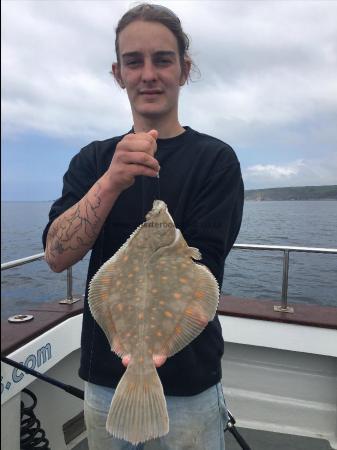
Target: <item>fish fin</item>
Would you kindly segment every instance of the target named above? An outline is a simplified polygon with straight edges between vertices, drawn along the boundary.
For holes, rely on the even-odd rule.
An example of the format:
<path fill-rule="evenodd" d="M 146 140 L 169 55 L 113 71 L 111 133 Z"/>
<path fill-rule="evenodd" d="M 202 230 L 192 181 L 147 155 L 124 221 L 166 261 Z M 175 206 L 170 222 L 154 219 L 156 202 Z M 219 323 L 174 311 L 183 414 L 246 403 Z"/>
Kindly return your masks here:
<path fill-rule="evenodd" d="M 197 260 L 201 260 L 202 258 L 202 256 L 198 248 L 193 247 L 189 247 L 190 255 L 193 259 Z"/>
<path fill-rule="evenodd" d="M 104 264 L 104 270 L 100 269 L 92 279 L 89 286 L 88 303 L 92 315 L 105 334 L 113 351 L 119 356 L 122 357 L 129 352 L 124 350 L 120 341 L 118 338 L 118 334 L 116 328 L 116 323 L 113 317 L 111 306 L 107 300 L 107 299 L 113 295 L 114 281 L 114 274 L 118 265 L 112 258 Z"/>
<path fill-rule="evenodd" d="M 102 329 L 106 336 L 109 342 L 112 351 L 120 357 L 125 356 L 128 352 L 124 349 L 122 344 L 118 336 L 115 325 L 110 308 L 105 305 L 94 303 L 91 307 L 91 311 L 93 316 Z"/>
<path fill-rule="evenodd" d="M 188 245 L 182 233 L 178 228 L 176 231 L 176 239 L 171 245 L 161 249 L 162 253 L 167 251 L 167 249 L 175 250 L 177 256 L 178 253 L 179 255 L 179 252 L 192 258 L 195 260 L 201 260 L 202 258 L 201 252 L 200 252 L 198 248 L 189 246 Z"/>
<path fill-rule="evenodd" d="M 185 309 L 182 320 L 176 326 L 174 336 L 166 343 L 162 352 L 169 357 L 173 355 L 182 349 L 198 336 L 212 319 L 214 318 L 218 304 L 219 294 L 219 287 L 217 281 L 208 268 L 200 264 L 195 264 L 194 267 L 196 282 L 194 290 L 194 296 L 191 302 L 189 302 Z"/>
<path fill-rule="evenodd" d="M 167 434 L 169 430 L 169 423 L 166 402 L 161 382 L 152 361 L 153 371 L 147 368 L 146 372 L 140 372 L 139 365 L 131 360 L 115 391 L 106 423 L 106 430 L 117 438 L 126 440 L 135 445 Z"/>

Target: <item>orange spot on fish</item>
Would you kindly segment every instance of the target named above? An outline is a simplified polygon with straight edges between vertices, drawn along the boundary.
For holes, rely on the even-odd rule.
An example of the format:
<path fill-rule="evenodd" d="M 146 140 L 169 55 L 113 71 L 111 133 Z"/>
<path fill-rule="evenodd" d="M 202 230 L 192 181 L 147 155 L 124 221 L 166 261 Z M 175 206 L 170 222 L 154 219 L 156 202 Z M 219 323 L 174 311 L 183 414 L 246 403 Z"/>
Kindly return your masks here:
<path fill-rule="evenodd" d="M 138 314 L 138 316 L 139 320 L 143 320 L 144 318 L 144 313 L 142 312 Z"/>
<path fill-rule="evenodd" d="M 182 331 L 182 330 L 181 326 L 176 326 L 175 329 L 175 333 L 176 335 L 180 335 Z"/>
<path fill-rule="evenodd" d="M 205 292 L 203 291 L 198 290 L 200 291 L 195 291 L 194 296 L 199 299 L 203 299 L 205 296 Z"/>
<path fill-rule="evenodd" d="M 169 311 L 165 311 L 164 314 L 166 317 L 172 318 L 173 316 L 173 314 Z"/>
<path fill-rule="evenodd" d="M 154 289 L 151 290 L 151 292 L 155 294 L 156 292 L 157 294 L 158 290 L 154 288 Z"/>
<path fill-rule="evenodd" d="M 176 291 L 173 295 L 176 300 L 177 298 L 177 300 L 181 298 L 181 294 L 177 292 Z"/>
<path fill-rule="evenodd" d="M 160 278 L 164 281 L 165 281 L 169 278 L 167 276 L 163 276 Z"/>
<path fill-rule="evenodd" d="M 164 305 L 166 303 L 162 300 L 160 300 L 159 303 L 160 305 Z"/>
<path fill-rule="evenodd" d="M 161 331 L 157 331 L 156 335 L 159 337 L 163 336 L 162 335 Z"/>
<path fill-rule="evenodd" d="M 179 281 L 182 283 L 187 283 L 188 280 L 186 278 L 182 277 L 178 279 L 180 280 Z"/>
<path fill-rule="evenodd" d="M 127 261 L 129 259 L 128 255 L 126 255 L 123 257 L 123 261 Z"/>
<path fill-rule="evenodd" d="M 118 311 L 122 312 L 124 308 L 124 305 L 121 303 L 120 303 L 116 305 L 116 307 L 118 310 Z"/>

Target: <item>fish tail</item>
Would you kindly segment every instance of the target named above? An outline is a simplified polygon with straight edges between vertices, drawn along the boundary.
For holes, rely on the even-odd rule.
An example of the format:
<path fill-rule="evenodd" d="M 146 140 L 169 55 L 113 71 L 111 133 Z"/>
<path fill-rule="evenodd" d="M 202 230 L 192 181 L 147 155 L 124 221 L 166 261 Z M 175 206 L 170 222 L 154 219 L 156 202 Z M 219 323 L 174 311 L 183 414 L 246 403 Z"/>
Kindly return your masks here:
<path fill-rule="evenodd" d="M 162 385 L 152 360 L 150 365 L 143 369 L 131 361 L 116 389 L 111 405 L 106 424 L 106 428 L 108 432 L 117 438 L 131 442 L 133 445 L 163 436 L 169 432 L 169 422 L 165 397 L 163 391 Z"/>

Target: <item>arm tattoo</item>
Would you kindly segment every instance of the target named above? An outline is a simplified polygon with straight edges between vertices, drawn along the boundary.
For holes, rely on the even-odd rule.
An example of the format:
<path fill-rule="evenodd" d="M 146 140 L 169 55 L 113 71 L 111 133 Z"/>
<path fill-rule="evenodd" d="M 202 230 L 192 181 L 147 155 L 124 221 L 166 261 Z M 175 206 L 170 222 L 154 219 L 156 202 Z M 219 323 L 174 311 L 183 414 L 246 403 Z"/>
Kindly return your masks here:
<path fill-rule="evenodd" d="M 55 220 L 50 229 L 48 240 L 48 251 L 52 257 L 70 250 L 75 251 L 81 248 L 90 248 L 95 241 L 101 228 L 102 220 L 98 214 L 101 203 L 101 199 L 100 195 L 101 187 L 99 182 L 97 182 L 93 200 L 89 200 L 86 195 L 83 199 L 72 207 L 63 215 Z"/>

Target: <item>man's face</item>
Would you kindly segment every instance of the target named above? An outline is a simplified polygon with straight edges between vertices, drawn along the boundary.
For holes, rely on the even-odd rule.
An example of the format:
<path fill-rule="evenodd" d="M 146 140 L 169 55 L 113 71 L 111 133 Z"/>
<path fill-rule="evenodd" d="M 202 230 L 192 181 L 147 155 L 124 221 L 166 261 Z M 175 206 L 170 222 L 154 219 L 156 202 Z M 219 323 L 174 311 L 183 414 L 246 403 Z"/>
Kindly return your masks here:
<path fill-rule="evenodd" d="M 170 30 L 158 22 L 135 21 L 128 25 L 119 35 L 119 48 L 120 66 L 115 68 L 114 73 L 121 86 L 126 88 L 133 114 L 148 118 L 165 117 L 170 118 L 177 114 L 179 90 L 186 80 L 181 67 L 178 50 L 177 40 Z"/>

